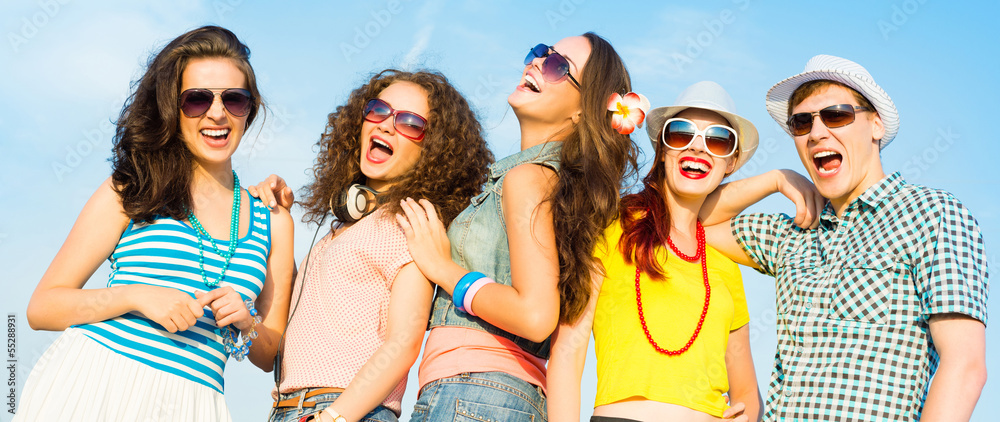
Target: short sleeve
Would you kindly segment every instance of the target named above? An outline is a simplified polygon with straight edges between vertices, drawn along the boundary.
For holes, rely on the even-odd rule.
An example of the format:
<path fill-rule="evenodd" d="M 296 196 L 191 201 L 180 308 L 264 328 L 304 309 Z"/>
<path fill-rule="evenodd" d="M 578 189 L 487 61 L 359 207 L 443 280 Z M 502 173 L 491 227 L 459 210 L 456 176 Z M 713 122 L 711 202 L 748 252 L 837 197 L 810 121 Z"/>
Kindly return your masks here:
<path fill-rule="evenodd" d="M 764 214 L 758 213 L 737 216 L 731 220 L 731 227 L 733 235 L 744 251 L 758 266 L 758 271 L 766 275 L 775 276 L 778 267 L 779 249 L 779 240 L 788 237 L 793 229 L 794 225 L 792 220 L 787 214 Z"/>
<path fill-rule="evenodd" d="M 736 276 L 726 282 L 730 287 L 730 291 L 733 299 L 734 307 L 734 313 L 733 322 L 729 331 L 735 330 L 749 323 L 749 313 L 741 276 L 737 268 Z"/>
<path fill-rule="evenodd" d="M 924 214 L 930 216 L 926 228 L 927 238 L 923 241 L 913 270 L 923 308 L 927 316 L 943 313 L 962 313 L 987 324 L 988 270 L 984 252 L 984 242 L 977 222 L 968 210 L 951 195 L 946 195 L 944 199 L 929 206 L 934 211 Z"/>
<path fill-rule="evenodd" d="M 718 254 L 719 260 L 720 273 L 723 277 L 723 281 L 730 293 L 733 304 L 733 318 L 729 330 L 733 331 L 749 323 L 749 314 L 747 302 L 740 269 L 738 265 L 720 254 Z"/>
<path fill-rule="evenodd" d="M 379 220 L 378 222 L 379 228 L 384 234 L 381 244 L 382 249 L 381 258 L 379 264 L 380 270 L 384 275 L 389 284 L 391 290 L 392 284 L 402 267 L 413 261 L 408 249 L 405 234 L 395 221 L 379 215 Z"/>

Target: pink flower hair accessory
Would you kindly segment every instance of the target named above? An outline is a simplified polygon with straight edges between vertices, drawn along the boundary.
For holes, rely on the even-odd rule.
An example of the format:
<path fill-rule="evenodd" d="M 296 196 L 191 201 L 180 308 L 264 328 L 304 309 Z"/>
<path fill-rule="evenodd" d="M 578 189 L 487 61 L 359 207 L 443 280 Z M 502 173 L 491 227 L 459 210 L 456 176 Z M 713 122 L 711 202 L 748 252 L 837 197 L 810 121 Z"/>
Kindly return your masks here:
<path fill-rule="evenodd" d="M 646 115 L 650 108 L 650 103 L 648 99 L 640 93 L 628 92 L 623 96 L 617 93 L 612 93 L 608 103 L 608 110 L 613 112 L 611 124 L 613 128 L 623 135 L 627 135 L 633 132 L 637 127 L 641 127 Z"/>

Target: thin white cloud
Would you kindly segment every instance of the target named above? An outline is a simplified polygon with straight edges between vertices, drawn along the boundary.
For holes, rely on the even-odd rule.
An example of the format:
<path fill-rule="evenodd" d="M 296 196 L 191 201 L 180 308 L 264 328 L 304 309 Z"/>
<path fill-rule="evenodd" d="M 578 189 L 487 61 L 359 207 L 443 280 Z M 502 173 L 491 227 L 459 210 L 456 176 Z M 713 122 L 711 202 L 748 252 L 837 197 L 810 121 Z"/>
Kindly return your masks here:
<path fill-rule="evenodd" d="M 414 36 L 415 40 L 413 45 L 402 61 L 401 67 L 408 70 L 413 68 L 417 64 L 420 59 L 420 57 L 426 50 L 435 27 L 435 25 L 426 25 L 419 30 Z"/>
<path fill-rule="evenodd" d="M 428 45 L 435 28 L 434 23 L 425 25 L 413 35 L 414 40 L 414 44 L 404 57 L 401 63 L 401 67 L 407 70 L 411 70 L 423 61 L 422 55 L 427 51 Z M 434 22 L 436 17 L 439 15 L 444 3 L 439 0 L 425 2 L 415 15 L 415 22 Z"/>
<path fill-rule="evenodd" d="M 712 10 L 671 7 L 660 12 L 657 19 L 662 24 L 653 26 L 644 37 L 637 37 L 637 41 L 620 49 L 634 77 L 647 77 L 669 81 L 686 81 L 691 79 L 692 75 L 705 74 L 713 78 L 729 77 L 755 69 L 764 68 L 763 63 L 748 52 L 747 35 L 757 31 L 747 20 L 737 5 Z"/>

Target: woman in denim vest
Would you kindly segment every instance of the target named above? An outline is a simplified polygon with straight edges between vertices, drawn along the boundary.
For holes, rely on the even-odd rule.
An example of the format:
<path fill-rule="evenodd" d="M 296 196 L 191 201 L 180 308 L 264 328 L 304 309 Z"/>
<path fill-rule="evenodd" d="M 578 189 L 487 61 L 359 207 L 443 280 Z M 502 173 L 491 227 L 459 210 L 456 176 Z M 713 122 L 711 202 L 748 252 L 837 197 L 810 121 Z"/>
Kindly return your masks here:
<path fill-rule="evenodd" d="M 630 77 L 620 57 L 607 41 L 590 32 L 581 36 L 565 38 L 552 46 L 540 44 L 528 52 L 520 83 L 507 99 L 519 120 L 521 151 L 492 165 L 485 189 L 452 223 L 446 233 L 433 204 L 423 199 L 403 201 L 404 216 L 397 217 L 410 243 L 410 252 L 421 271 L 439 287 L 431 318 L 431 329 L 419 371 L 421 390 L 411 421 L 453 420 L 461 416 L 479 420 L 511 421 L 545 420 L 545 365 L 549 352 L 549 336 L 560 321 L 575 320 L 586 306 L 594 241 L 615 217 L 623 177 L 634 172 L 637 147 L 628 136 L 613 131 L 607 98 L 630 91 Z"/>

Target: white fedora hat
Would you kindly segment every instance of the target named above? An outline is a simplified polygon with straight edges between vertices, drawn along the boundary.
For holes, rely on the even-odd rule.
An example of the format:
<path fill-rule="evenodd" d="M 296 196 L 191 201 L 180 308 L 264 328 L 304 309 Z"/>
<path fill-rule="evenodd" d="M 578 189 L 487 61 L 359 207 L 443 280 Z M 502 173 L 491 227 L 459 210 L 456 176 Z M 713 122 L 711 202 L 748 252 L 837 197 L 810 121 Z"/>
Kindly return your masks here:
<path fill-rule="evenodd" d="M 797 88 L 807 82 L 818 80 L 829 80 L 843 84 L 857 91 L 873 105 L 881 118 L 885 132 L 879 143 L 880 150 L 889 144 L 897 134 L 899 129 L 899 112 L 889 96 L 873 79 L 866 69 L 853 61 L 829 55 L 816 55 L 808 61 L 803 72 L 775 84 L 766 94 L 766 108 L 774 120 L 792 137 L 787 124 L 788 116 L 788 103 L 791 96 Z"/>
<path fill-rule="evenodd" d="M 739 155 L 733 171 L 737 170 L 749 160 L 754 153 L 758 145 L 758 132 L 754 125 L 748 120 L 736 114 L 735 104 L 732 98 L 721 85 L 712 81 L 702 81 L 687 87 L 677 98 L 672 106 L 653 109 L 647 116 L 648 121 L 646 131 L 655 149 L 660 141 L 660 134 L 666 121 L 684 110 L 691 108 L 705 109 L 720 114 L 736 131 L 738 139 Z"/>

